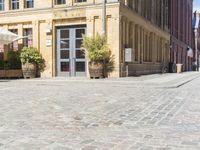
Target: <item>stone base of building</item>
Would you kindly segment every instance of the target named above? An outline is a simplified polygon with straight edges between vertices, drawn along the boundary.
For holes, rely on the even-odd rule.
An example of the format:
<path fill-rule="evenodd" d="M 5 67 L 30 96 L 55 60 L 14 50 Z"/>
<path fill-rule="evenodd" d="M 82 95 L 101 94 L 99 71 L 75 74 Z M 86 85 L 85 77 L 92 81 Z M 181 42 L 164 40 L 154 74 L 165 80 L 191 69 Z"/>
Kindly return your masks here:
<path fill-rule="evenodd" d="M 148 64 L 129 64 L 127 69 L 125 69 L 129 71 L 126 71 L 126 75 L 129 76 L 133 76 L 146 75 L 150 74 L 161 73 L 162 71 L 162 65 L 160 64 L 156 64 L 148 63 L 150 64 L 146 63 Z"/>

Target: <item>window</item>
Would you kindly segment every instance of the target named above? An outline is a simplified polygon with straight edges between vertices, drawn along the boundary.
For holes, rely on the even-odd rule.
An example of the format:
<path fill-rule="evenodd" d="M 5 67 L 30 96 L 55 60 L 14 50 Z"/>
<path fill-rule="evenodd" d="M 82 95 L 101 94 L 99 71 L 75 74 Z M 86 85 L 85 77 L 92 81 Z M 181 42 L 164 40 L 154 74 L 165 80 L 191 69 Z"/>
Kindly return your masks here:
<path fill-rule="evenodd" d="M 162 47 L 163 41 L 162 43 L 162 38 L 158 37 L 157 38 L 157 62 L 161 62 L 162 60 Z"/>
<path fill-rule="evenodd" d="M 139 0 L 133 0 L 133 6 L 136 12 L 140 11 L 139 10 Z"/>
<path fill-rule="evenodd" d="M 3 11 L 4 9 L 4 0 L 0 0 L 0 11 Z"/>
<path fill-rule="evenodd" d="M 18 49 L 18 41 L 15 41 L 11 43 L 10 46 L 10 50 L 17 51 Z M 9 31 L 15 34 L 18 34 L 18 30 L 16 29 L 13 29 L 9 30 Z"/>
<path fill-rule="evenodd" d="M 11 9 L 14 10 L 19 9 L 19 0 L 11 0 Z"/>
<path fill-rule="evenodd" d="M 128 0 L 128 7 L 133 8 L 133 0 Z"/>
<path fill-rule="evenodd" d="M 135 25 L 135 32 L 134 30 L 135 34 L 134 36 L 136 37 L 134 37 L 135 41 L 134 43 L 135 55 L 135 61 L 136 61 L 140 60 L 138 59 L 139 55 L 138 51 L 139 53 L 139 46 L 140 42 L 139 35 L 139 25 Z"/>
<path fill-rule="evenodd" d="M 87 0 L 76 0 L 77 3 L 82 2 L 87 2 Z"/>
<path fill-rule="evenodd" d="M 33 42 L 32 37 L 32 29 L 30 28 L 25 29 L 23 30 L 23 34 L 25 38 L 24 37 L 23 43 L 24 47 L 31 47 Z"/>
<path fill-rule="evenodd" d="M 66 0 L 56 0 L 56 4 L 58 5 L 67 3 L 66 2 Z"/>
<path fill-rule="evenodd" d="M 34 6 L 34 0 L 25 0 L 25 8 L 33 8 Z"/>

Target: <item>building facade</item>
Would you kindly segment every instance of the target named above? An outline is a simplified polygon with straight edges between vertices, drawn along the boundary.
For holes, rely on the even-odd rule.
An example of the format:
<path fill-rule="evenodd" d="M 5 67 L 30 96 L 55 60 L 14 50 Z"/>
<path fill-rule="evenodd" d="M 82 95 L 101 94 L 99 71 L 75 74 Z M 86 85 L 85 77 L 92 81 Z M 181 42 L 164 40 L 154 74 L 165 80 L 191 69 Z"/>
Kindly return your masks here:
<path fill-rule="evenodd" d="M 102 0 L 3 0 L 0 4 L 0 27 L 2 27 L 21 36 L 27 37 L 23 39 L 6 46 L 1 46 L 0 51 L 4 53 L 4 59 L 6 59 L 6 52 L 9 50 L 19 50 L 25 46 L 32 46 L 37 48 L 43 56 L 46 62 L 46 66 L 45 70 L 42 74 L 42 77 L 63 76 L 88 76 L 87 61 L 81 49 L 82 38 L 82 34 L 85 34 L 89 36 L 95 36 L 96 33 L 102 34 Z M 157 73 L 162 71 L 163 64 L 169 64 L 169 47 L 170 43 L 169 24 L 169 5 L 168 0 L 107 0 L 106 19 L 106 35 L 109 46 L 115 59 L 115 70 L 109 75 L 112 77 L 120 77 L 134 75 Z M 126 62 L 125 57 L 125 53 L 127 48 L 131 49 L 131 62 Z"/>
<path fill-rule="evenodd" d="M 176 64 L 183 64 L 182 69 L 182 71 L 190 71 L 192 70 L 193 62 L 193 57 L 188 57 L 188 49 L 194 49 L 193 36 L 192 22 L 193 6 L 193 0 L 170 0 L 170 26 L 171 38 L 170 62 Z"/>
<path fill-rule="evenodd" d="M 194 57 L 195 65 L 197 66 L 196 70 L 199 70 L 199 66 L 200 56 L 199 58 L 200 52 L 200 13 L 199 11 L 195 11 L 194 14 L 193 19 L 193 23 L 194 39 L 194 52 L 195 50 L 194 55 L 195 53 Z"/>
<path fill-rule="evenodd" d="M 135 57 L 133 62 L 129 63 L 124 63 L 122 56 L 121 60 L 122 68 L 128 68 L 128 75 L 135 75 L 155 73 L 160 73 L 165 65 L 168 65 L 169 61 L 169 48 L 170 42 L 169 44 L 170 39 L 169 28 L 169 0 L 128 0 L 123 2 L 126 4 L 121 6 L 120 13 L 122 17 L 121 22 L 121 27 L 120 29 L 122 37 L 121 42 L 120 49 L 124 50 L 127 47 L 131 47 L 134 51 L 134 55 Z M 134 31 L 133 36 L 131 35 L 128 36 L 127 33 L 131 33 L 131 30 L 127 30 L 130 26 L 134 27 Z M 124 54 L 124 52 L 121 53 Z"/>

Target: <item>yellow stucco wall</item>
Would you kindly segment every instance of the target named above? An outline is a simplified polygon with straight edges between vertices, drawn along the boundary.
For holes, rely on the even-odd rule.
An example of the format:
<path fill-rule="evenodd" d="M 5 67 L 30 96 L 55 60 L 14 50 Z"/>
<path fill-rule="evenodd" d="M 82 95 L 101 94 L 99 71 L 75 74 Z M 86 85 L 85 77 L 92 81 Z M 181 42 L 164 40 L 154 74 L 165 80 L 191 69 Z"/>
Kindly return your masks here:
<path fill-rule="evenodd" d="M 0 26 L 6 29 L 18 29 L 18 34 L 22 36 L 23 28 L 33 28 L 33 46 L 37 48 L 42 54 L 46 61 L 46 70 L 42 73 L 42 77 L 49 77 L 56 76 L 56 27 L 60 26 L 77 25 L 81 25 L 83 24 L 87 26 L 87 35 L 91 36 L 96 34 L 97 32 L 101 34 L 102 32 L 102 7 L 99 0 L 90 0 L 86 3 L 76 3 L 72 0 L 68 0 L 66 5 L 54 5 L 54 2 L 51 0 L 35 0 L 35 8 L 28 9 L 24 9 L 22 4 L 20 7 L 20 10 L 8 10 L 9 7 L 6 5 L 5 12 L 0 12 Z M 115 59 L 115 71 L 109 76 L 114 77 L 125 76 L 126 73 L 124 69 L 125 63 L 122 55 L 124 49 L 123 45 L 128 43 L 130 37 L 125 33 L 130 32 L 124 28 L 122 24 L 130 22 L 134 24 L 138 24 L 143 30 L 155 33 L 155 35 L 158 35 L 164 39 L 164 41 L 169 42 L 170 37 L 169 34 L 163 31 L 149 22 L 148 22 L 119 3 L 112 0 L 107 0 L 113 3 L 108 3 L 107 8 L 107 37 L 108 43 L 113 54 Z M 52 29 L 51 33 L 45 33 L 45 30 L 47 27 Z M 51 46 L 46 46 L 46 40 L 53 42 Z M 142 63 L 143 65 L 143 61 L 134 62 L 129 65 Z M 19 40 L 18 43 L 22 45 L 22 40 Z"/>

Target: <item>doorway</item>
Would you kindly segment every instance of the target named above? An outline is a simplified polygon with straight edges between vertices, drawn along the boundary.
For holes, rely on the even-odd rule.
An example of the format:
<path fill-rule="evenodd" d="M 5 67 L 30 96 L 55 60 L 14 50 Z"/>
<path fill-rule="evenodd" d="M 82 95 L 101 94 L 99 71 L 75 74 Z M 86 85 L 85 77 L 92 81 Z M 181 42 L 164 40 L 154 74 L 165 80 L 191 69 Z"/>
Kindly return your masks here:
<path fill-rule="evenodd" d="M 63 28 L 57 29 L 57 74 L 58 76 L 71 77 L 79 77 L 86 76 L 86 62 L 84 50 L 81 47 L 83 39 L 82 35 L 84 35 L 86 30 L 86 27 L 65 27 L 67 28 Z"/>

